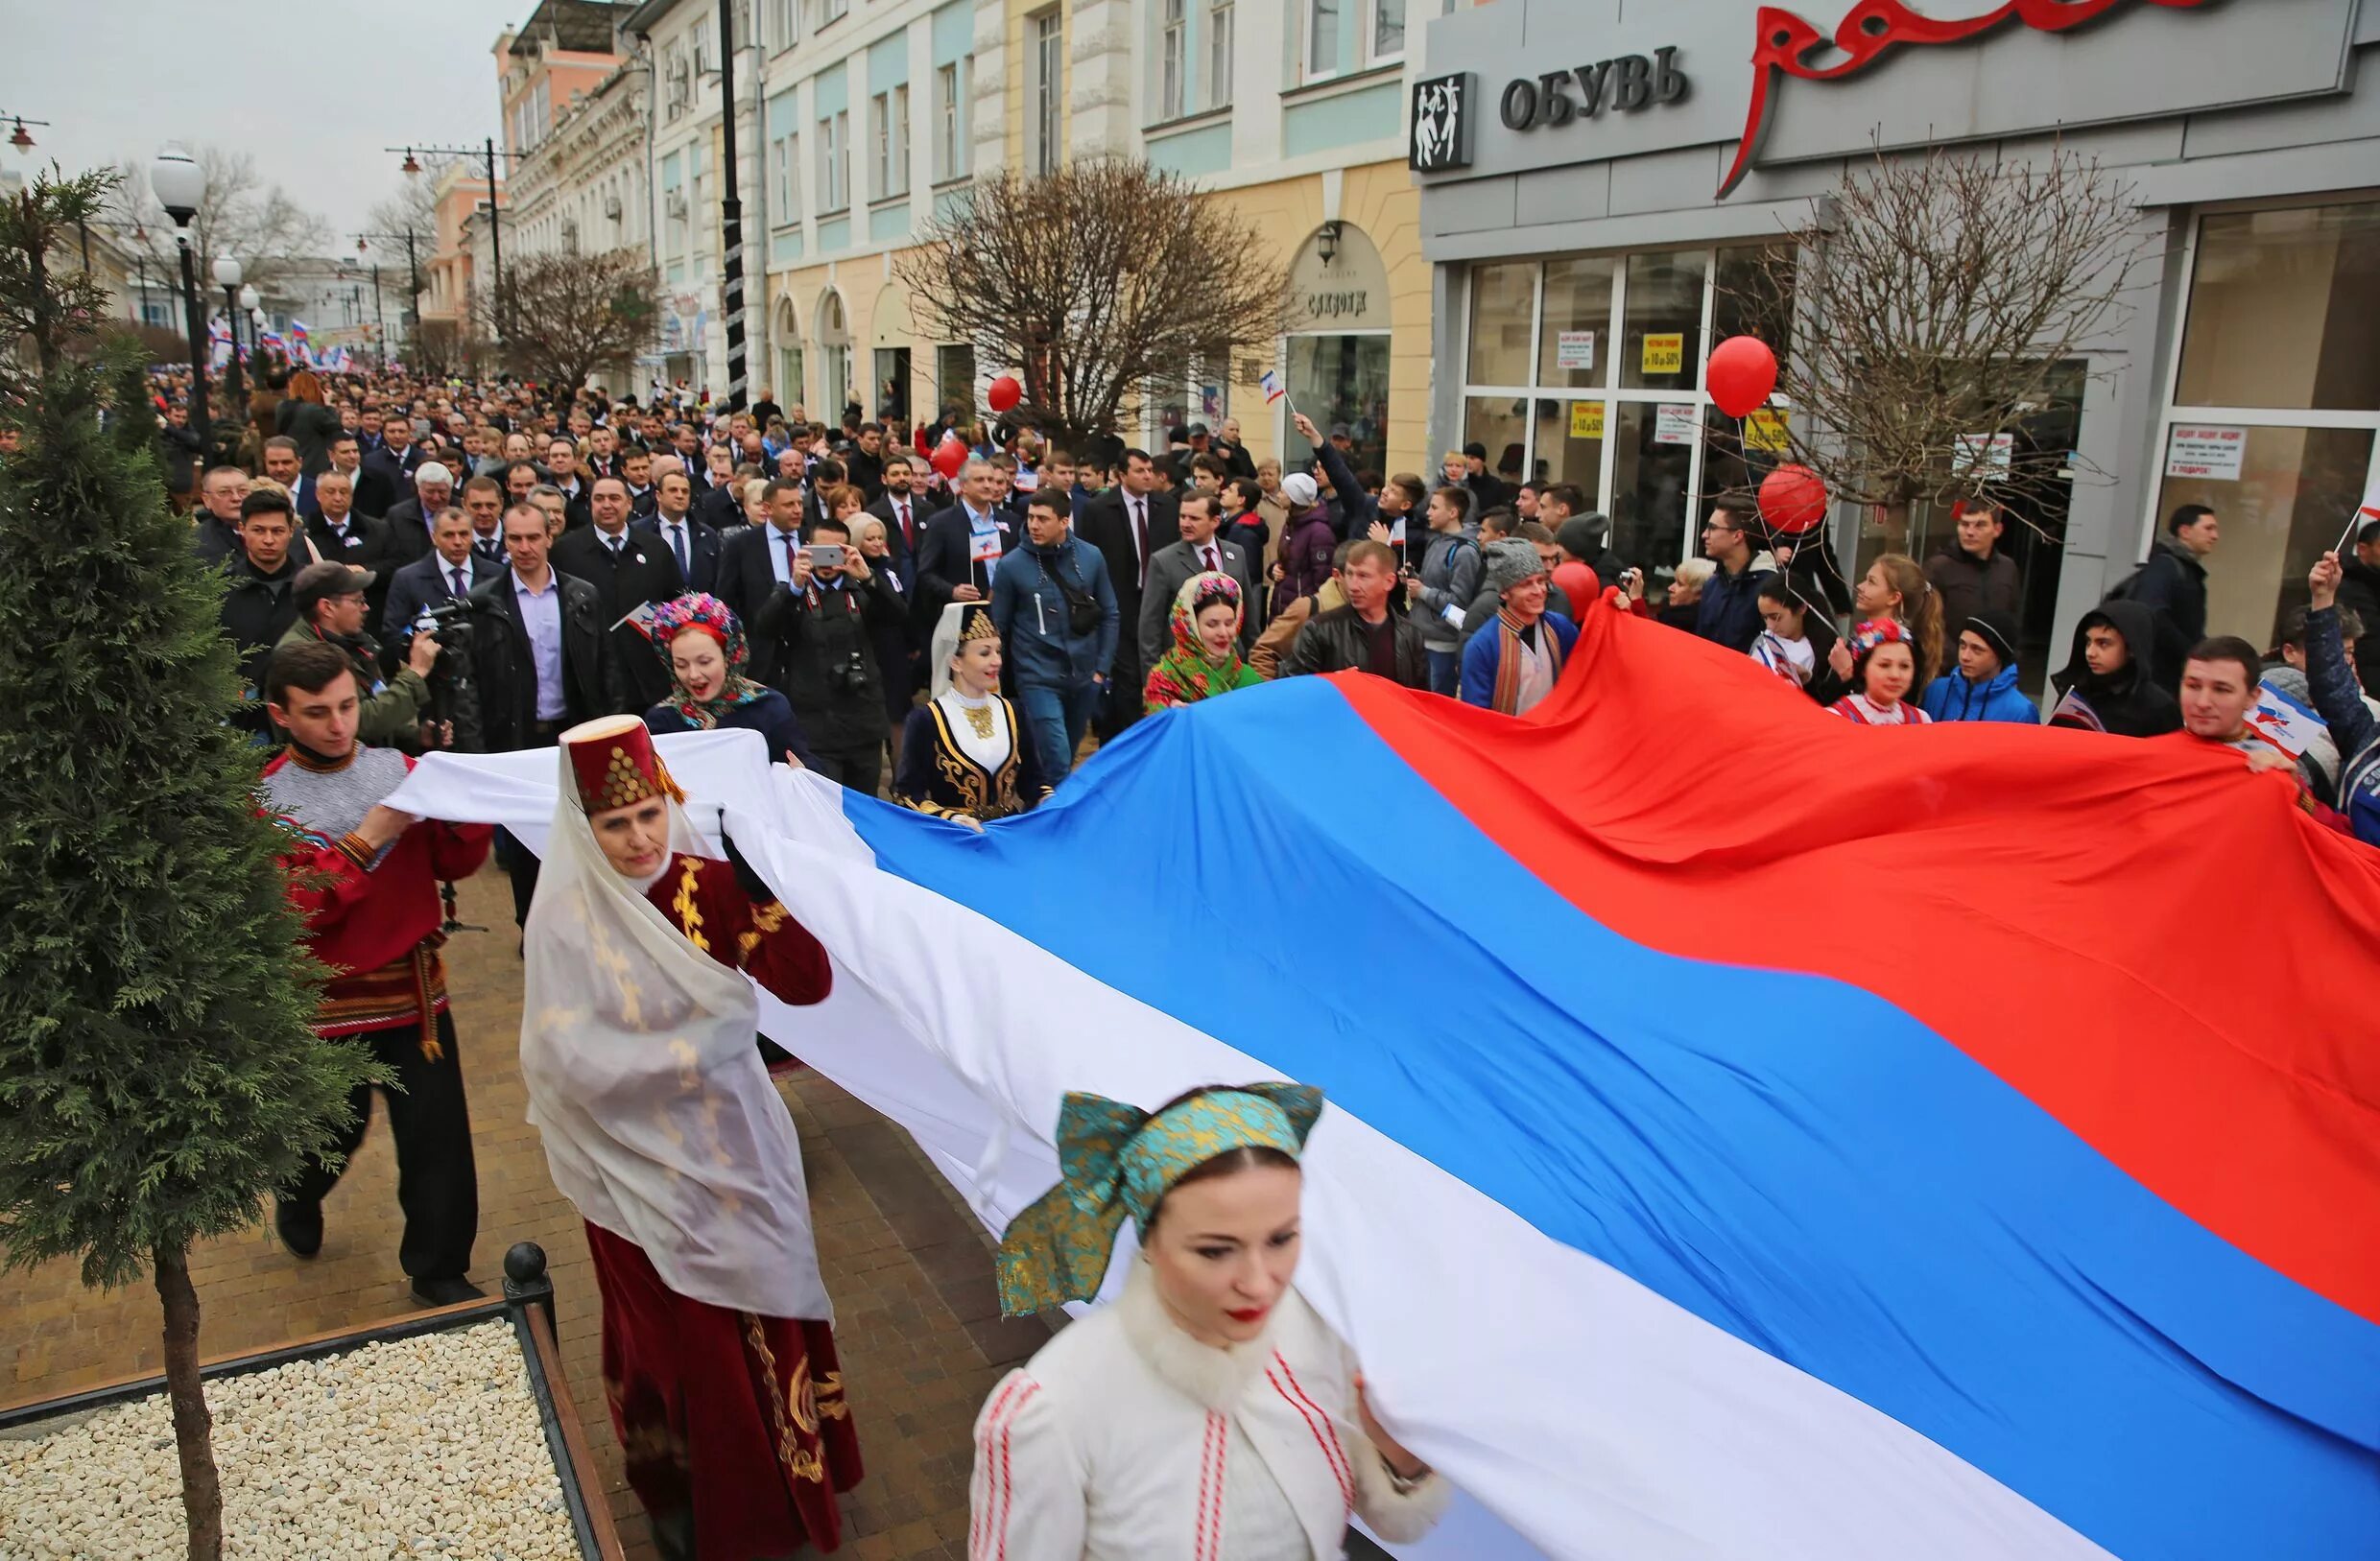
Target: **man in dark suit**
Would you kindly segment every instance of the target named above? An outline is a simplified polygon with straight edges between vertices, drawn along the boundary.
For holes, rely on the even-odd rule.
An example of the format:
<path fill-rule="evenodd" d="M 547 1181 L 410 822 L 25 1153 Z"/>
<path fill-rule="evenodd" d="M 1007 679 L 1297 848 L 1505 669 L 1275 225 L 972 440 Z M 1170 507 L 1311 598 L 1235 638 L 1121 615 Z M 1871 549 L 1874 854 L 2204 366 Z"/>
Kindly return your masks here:
<path fill-rule="evenodd" d="M 591 524 L 566 532 L 554 544 L 551 556 L 554 566 L 563 576 L 586 580 L 596 588 L 613 659 L 634 713 L 658 703 L 670 693 L 671 679 L 658 651 L 636 626 L 618 621 L 640 604 L 661 604 L 684 593 L 674 556 L 655 538 L 631 533 L 629 525 L 629 500 L 621 479 L 597 479 L 590 491 Z"/>
<path fill-rule="evenodd" d="M 343 472 L 350 478 L 350 508 L 360 513 L 377 517 L 385 511 L 361 509 L 360 500 L 365 485 L 361 471 L 361 452 L 355 435 L 344 433 L 333 438 L 328 445 L 329 464 L 327 470 Z M 321 518 L 321 508 L 314 480 L 307 480 L 298 499 L 299 513 L 310 524 Z"/>
<path fill-rule="evenodd" d="M 1243 548 L 1218 538 L 1217 500 L 1209 493 L 1194 490 L 1178 501 L 1179 540 L 1152 555 L 1137 622 L 1137 634 L 1143 668 L 1152 667 L 1172 647 L 1171 613 L 1177 596 L 1184 582 L 1201 572 L 1214 571 L 1228 575 L 1240 584 L 1244 613 L 1239 642 L 1244 650 L 1252 642 L 1251 624 L 1244 609 L 1255 600 L 1254 564 Z"/>
<path fill-rule="evenodd" d="M 391 507 L 384 515 L 389 531 L 388 546 L 393 556 L 411 561 L 426 556 L 433 550 L 429 522 L 452 503 L 454 485 L 452 475 L 442 463 L 425 462 L 413 474 L 414 496 Z"/>
<path fill-rule="evenodd" d="M 928 520 L 916 555 L 914 576 L 915 609 L 929 626 L 950 601 L 989 601 L 992 571 L 997 560 L 977 560 L 975 537 L 982 529 L 997 538 L 999 555 L 1004 557 L 1021 539 L 1022 530 L 999 504 L 1006 484 L 988 461 L 969 459 L 959 478 L 960 501 Z"/>
<path fill-rule="evenodd" d="M 590 582 L 557 574 L 549 557 L 551 532 L 546 515 L 532 505 L 509 508 L 501 520 L 510 568 L 474 587 L 471 596 L 478 617 L 471 639 L 483 741 L 488 751 L 500 752 L 551 745 L 561 731 L 577 722 L 626 708 L 609 655 L 597 590 Z M 498 856 L 512 880 L 517 922 L 524 924 L 537 878 L 537 858 L 507 834 L 498 835 Z"/>
<path fill-rule="evenodd" d="M 915 466 L 908 457 L 895 449 L 887 455 L 882 466 L 883 493 L 865 511 L 884 522 L 893 572 L 899 577 L 904 594 L 915 595 L 916 553 L 922 542 L 928 518 L 915 490 Z"/>
<path fill-rule="evenodd" d="M 422 608 L 467 596 L 476 585 L 504 575 L 506 566 L 479 557 L 472 549 L 474 532 L 466 513 L 451 507 L 436 517 L 434 554 L 396 568 L 391 576 L 381 617 L 381 639 L 392 647 L 403 643 Z"/>
<path fill-rule="evenodd" d="M 313 478 L 310 496 L 318 501 L 320 513 L 306 525 L 307 537 L 321 561 L 342 562 L 371 573 L 376 577 L 367 590 L 368 621 L 376 621 L 384 605 L 391 577 L 401 559 L 391 553 L 386 522 L 352 510 L 352 478 L 335 467 Z"/>
<path fill-rule="evenodd" d="M 742 482 L 734 476 L 731 452 L 725 444 L 712 446 L 705 456 L 707 466 L 706 483 L 696 498 L 691 513 L 699 520 L 723 533 L 748 525 L 740 496 Z"/>
<path fill-rule="evenodd" d="M 600 477 L 621 477 L 626 474 L 616 433 L 608 424 L 593 427 L 587 436 L 588 453 L 583 464 L 590 480 Z"/>
<path fill-rule="evenodd" d="M 684 472 L 672 471 L 655 484 L 656 508 L 651 516 L 634 524 L 639 534 L 658 540 L 677 562 L 686 589 L 698 592 L 714 592 L 719 577 L 720 536 L 715 530 L 693 518 L 690 511 L 693 497 L 691 484 Z"/>
<path fill-rule="evenodd" d="M 414 489 L 416 473 L 426 458 L 414 443 L 411 421 L 399 412 L 387 416 L 382 429 L 381 443 L 362 459 L 356 503 L 366 512 L 385 515 Z"/>
<path fill-rule="evenodd" d="M 1156 469 L 1146 451 L 1126 450 L 1121 485 L 1096 497 L 1083 508 L 1077 533 L 1100 551 L 1107 562 L 1122 623 L 1137 626 L 1141 618 L 1143 588 L 1153 555 L 1179 536 L 1176 500 L 1160 492 Z M 1112 739 L 1141 716 L 1146 667 L 1142 665 L 1137 634 L 1121 635 L 1109 681 L 1107 710 L 1100 730 L 1104 742 Z"/>
<path fill-rule="evenodd" d="M 717 593 L 747 626 L 750 676 L 781 691 L 786 650 L 782 639 L 750 632 L 752 623 L 776 587 L 801 578 L 802 491 L 799 484 L 779 480 L 769 483 L 764 502 L 769 515 L 766 524 L 747 527 L 723 541 Z"/>
<path fill-rule="evenodd" d="M 584 530 L 591 522 L 590 477 L 582 470 L 575 441 L 563 435 L 557 435 L 547 444 L 547 481 L 563 496 L 566 518 L 566 530 L 573 532 Z"/>
<path fill-rule="evenodd" d="M 884 495 L 888 485 L 885 480 L 885 436 L 882 424 L 870 422 L 860 428 L 850 448 L 844 457 L 848 482 L 861 489 L 870 504 Z"/>

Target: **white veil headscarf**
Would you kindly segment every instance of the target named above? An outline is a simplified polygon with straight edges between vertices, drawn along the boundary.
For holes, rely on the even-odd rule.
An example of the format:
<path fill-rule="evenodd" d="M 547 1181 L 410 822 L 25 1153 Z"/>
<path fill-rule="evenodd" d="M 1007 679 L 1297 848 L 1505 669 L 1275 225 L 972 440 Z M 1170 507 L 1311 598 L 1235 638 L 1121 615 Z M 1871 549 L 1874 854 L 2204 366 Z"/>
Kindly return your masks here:
<path fill-rule="evenodd" d="M 832 1320 L 817 1261 L 797 1137 L 755 1047 L 757 1003 L 748 977 L 696 949 L 603 854 L 581 801 L 566 735 L 557 750 L 560 785 L 535 900 L 525 927 L 525 988 L 520 1057 L 531 1121 L 542 1136 L 555 1182 L 587 1220 L 639 1246 L 669 1289 L 695 1300 L 767 1316 Z M 668 803 L 672 852 L 705 854 L 681 806 Z"/>
<path fill-rule="evenodd" d="M 938 698 L 954 685 L 949 664 L 958 650 L 965 615 L 970 603 L 952 601 L 942 609 L 931 637 L 929 651 L 931 675 L 930 698 Z"/>

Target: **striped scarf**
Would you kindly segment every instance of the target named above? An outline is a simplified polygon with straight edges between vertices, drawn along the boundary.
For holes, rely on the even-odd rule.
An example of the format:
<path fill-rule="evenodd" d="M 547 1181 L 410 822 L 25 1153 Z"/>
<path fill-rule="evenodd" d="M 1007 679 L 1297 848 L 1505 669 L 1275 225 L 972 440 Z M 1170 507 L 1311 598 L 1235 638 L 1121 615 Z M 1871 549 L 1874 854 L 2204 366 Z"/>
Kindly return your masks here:
<path fill-rule="evenodd" d="M 1508 715 L 1516 715 L 1522 674 L 1530 650 L 1521 638 L 1522 626 L 1508 607 L 1499 612 L 1496 625 L 1500 640 L 1498 664 L 1490 708 Z M 1549 681 L 1558 682 L 1562 669 L 1561 647 L 1542 615 L 1535 626 L 1539 648 L 1548 662 Z"/>

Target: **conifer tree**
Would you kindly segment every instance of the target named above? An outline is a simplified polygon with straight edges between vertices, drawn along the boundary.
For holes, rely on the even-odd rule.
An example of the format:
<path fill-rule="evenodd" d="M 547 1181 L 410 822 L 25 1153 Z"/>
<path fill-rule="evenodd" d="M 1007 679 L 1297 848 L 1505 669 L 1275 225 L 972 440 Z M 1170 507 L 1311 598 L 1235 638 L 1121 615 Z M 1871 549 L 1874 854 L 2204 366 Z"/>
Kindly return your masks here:
<path fill-rule="evenodd" d="M 360 1052 L 313 1035 L 313 979 L 277 858 L 282 837 L 253 799 L 262 753 L 225 721 L 238 698 L 233 654 L 217 623 L 222 581 L 196 558 L 187 521 L 169 511 L 153 460 L 130 458 L 99 420 L 113 366 L 94 337 L 105 297 L 65 257 L 77 220 L 102 222 L 114 174 L 40 177 L 0 207 L 0 338 L 26 345 L 0 372 L 25 438 L 0 468 L 0 1237 L 11 1267 L 74 1257 L 86 1286 L 114 1288 L 151 1271 L 164 1313 L 164 1354 L 193 1561 L 215 1561 L 222 1551 L 222 1504 L 199 1368 L 199 1303 L 187 1262 L 193 1242 L 249 1227 L 261 1205 L 347 1119 L 347 1094 L 367 1074 Z"/>

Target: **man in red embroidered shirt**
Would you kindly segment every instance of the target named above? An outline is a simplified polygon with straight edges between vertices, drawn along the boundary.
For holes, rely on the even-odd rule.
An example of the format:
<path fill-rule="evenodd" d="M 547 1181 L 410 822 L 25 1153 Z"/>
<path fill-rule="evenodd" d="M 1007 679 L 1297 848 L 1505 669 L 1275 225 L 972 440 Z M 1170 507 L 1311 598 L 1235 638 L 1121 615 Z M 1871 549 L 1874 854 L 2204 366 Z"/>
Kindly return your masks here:
<path fill-rule="evenodd" d="M 288 826 L 292 899 L 306 917 L 309 948 L 330 970 L 314 1026 L 322 1037 L 357 1037 L 394 1076 L 386 1106 L 398 1162 L 398 1198 L 406 1219 L 398 1258 L 417 1299 L 435 1306 L 480 1298 L 483 1292 L 465 1278 L 477 1225 L 476 1177 L 464 1088 L 442 967 L 439 881 L 465 878 L 483 864 L 492 829 L 416 818 L 384 805 L 415 761 L 394 750 L 369 747 L 356 741 L 360 694 L 345 651 L 324 642 L 292 641 L 275 649 L 264 677 L 268 710 L 291 742 L 262 771 L 261 804 Z M 339 1178 L 318 1160 L 276 1203 L 274 1223 L 282 1243 L 299 1259 L 316 1256 L 322 1242 L 321 1201 Z M 355 1120 L 334 1147 L 344 1157 L 361 1144 L 369 1120 L 372 1091 L 365 1085 L 350 1100 Z"/>

